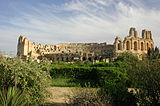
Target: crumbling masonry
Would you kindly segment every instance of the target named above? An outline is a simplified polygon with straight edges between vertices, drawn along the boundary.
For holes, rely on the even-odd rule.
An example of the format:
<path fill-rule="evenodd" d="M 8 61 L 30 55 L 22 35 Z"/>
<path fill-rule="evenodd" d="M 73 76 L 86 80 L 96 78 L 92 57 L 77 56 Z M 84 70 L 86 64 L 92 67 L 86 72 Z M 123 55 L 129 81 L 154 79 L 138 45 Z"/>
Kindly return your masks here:
<path fill-rule="evenodd" d="M 17 51 L 17 56 L 21 58 L 26 59 L 31 58 L 35 60 L 40 60 L 44 58 L 46 58 L 52 61 L 62 61 L 67 62 L 80 61 L 84 61 L 88 60 L 93 62 L 97 62 L 101 61 L 106 62 L 112 61 L 115 57 L 122 53 L 126 52 L 130 52 L 133 53 L 138 56 L 139 59 L 141 59 L 143 55 L 145 55 L 147 52 L 149 48 L 153 48 L 154 46 L 154 40 L 153 42 L 151 31 L 143 30 L 142 31 L 142 38 L 139 38 L 137 32 L 135 28 L 130 28 L 129 35 L 122 40 L 118 37 L 115 38 L 115 40 L 114 44 L 110 45 L 109 45 L 106 43 L 64 43 L 53 45 L 45 45 L 37 44 L 28 40 L 27 38 L 21 35 L 19 38 L 18 42 Z"/>

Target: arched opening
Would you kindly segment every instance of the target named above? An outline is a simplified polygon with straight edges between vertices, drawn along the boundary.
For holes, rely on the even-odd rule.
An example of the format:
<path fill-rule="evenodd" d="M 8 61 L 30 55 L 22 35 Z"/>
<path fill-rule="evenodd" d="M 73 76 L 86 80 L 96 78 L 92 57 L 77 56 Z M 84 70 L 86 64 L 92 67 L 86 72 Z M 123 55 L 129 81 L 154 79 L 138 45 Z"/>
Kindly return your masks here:
<path fill-rule="evenodd" d="M 52 56 L 52 61 L 55 61 L 53 57 Z"/>
<path fill-rule="evenodd" d="M 141 51 L 145 50 L 144 49 L 144 45 L 142 41 L 141 43 Z"/>
<path fill-rule="evenodd" d="M 92 58 L 90 57 L 87 59 L 90 61 L 92 61 Z"/>
<path fill-rule="evenodd" d="M 69 62 L 69 58 L 67 56 L 66 61 L 67 62 Z"/>
<path fill-rule="evenodd" d="M 138 50 L 138 46 L 136 40 L 134 43 L 134 50 Z"/>
<path fill-rule="evenodd" d="M 64 61 L 64 58 L 62 56 L 61 61 Z"/>
<path fill-rule="evenodd" d="M 94 60 L 98 60 L 98 58 L 96 57 L 94 57 Z"/>
<path fill-rule="evenodd" d="M 86 59 L 86 57 L 83 57 L 82 60 L 85 61 Z"/>
<path fill-rule="evenodd" d="M 74 61 L 74 57 L 73 58 L 72 56 L 71 61 Z"/>
<path fill-rule="evenodd" d="M 100 57 L 99 60 L 101 62 L 103 62 L 103 57 Z"/>
<path fill-rule="evenodd" d="M 119 40 L 118 46 L 118 50 L 122 50 L 122 44 Z"/>
<path fill-rule="evenodd" d="M 130 42 L 128 40 L 126 43 L 126 50 L 130 50 Z"/>

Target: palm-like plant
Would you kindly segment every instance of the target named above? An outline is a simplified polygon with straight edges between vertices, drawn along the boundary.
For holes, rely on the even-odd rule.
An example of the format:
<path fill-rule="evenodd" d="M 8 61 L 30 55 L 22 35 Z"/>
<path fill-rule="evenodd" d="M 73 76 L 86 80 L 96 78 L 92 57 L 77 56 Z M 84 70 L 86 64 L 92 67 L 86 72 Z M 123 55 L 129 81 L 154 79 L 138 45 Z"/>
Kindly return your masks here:
<path fill-rule="evenodd" d="M 10 89 L 9 87 L 7 91 L 2 90 L 4 91 L 0 91 L 0 106 L 26 106 L 27 105 L 27 101 L 23 92 L 17 88 L 13 87 L 10 87 Z"/>

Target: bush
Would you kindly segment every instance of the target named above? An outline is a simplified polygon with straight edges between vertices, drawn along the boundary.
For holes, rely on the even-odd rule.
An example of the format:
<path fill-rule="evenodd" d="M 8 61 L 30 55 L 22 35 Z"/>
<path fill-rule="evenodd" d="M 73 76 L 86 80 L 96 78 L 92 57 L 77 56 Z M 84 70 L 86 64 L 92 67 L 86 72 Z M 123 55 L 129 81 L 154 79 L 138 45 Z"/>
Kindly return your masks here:
<path fill-rule="evenodd" d="M 60 77 L 70 78 L 85 79 L 95 79 L 96 77 L 95 73 L 93 72 L 97 70 L 93 67 L 85 66 L 69 65 L 56 65 L 58 66 L 53 66 L 50 72 L 50 74 L 53 78 Z"/>
<path fill-rule="evenodd" d="M 73 88 L 72 94 L 73 92 L 73 96 L 71 96 L 69 102 L 71 106 L 111 106 L 110 101 L 111 100 L 110 96 L 106 96 L 103 94 L 102 93 L 100 90 L 101 89 L 93 88 L 75 88 L 74 90 Z"/>
<path fill-rule="evenodd" d="M 137 68 L 137 70 L 134 76 L 136 77 L 136 80 L 138 84 L 136 87 L 138 90 L 139 88 L 139 92 L 137 92 L 137 96 L 139 100 L 139 102 L 141 105 L 150 106 L 159 106 L 160 104 L 160 60 L 146 60 L 140 63 L 139 64 Z"/>
<path fill-rule="evenodd" d="M 129 79 L 128 77 L 126 68 L 120 68 L 122 67 L 120 66 L 116 67 L 101 68 L 98 72 L 99 80 L 100 80 L 100 84 L 102 87 L 102 89 L 106 94 L 111 96 L 112 98 L 112 105 L 115 106 L 122 106 L 126 105 L 127 106 L 132 105 L 136 105 L 136 98 L 133 94 L 128 92 L 128 86 L 129 88 L 128 83 Z M 123 63 L 122 66 L 123 67 Z"/>
<path fill-rule="evenodd" d="M 28 61 L 30 62 L 25 62 L 19 59 L 16 59 L 6 58 L 2 56 L 0 56 L 0 89 L 7 89 L 10 87 L 16 87 L 23 91 L 25 93 L 27 100 L 30 104 L 36 104 L 42 102 L 44 98 L 46 95 L 46 87 L 50 86 L 49 85 L 50 76 L 49 76 L 48 72 L 42 70 L 42 69 L 39 63 Z"/>
<path fill-rule="evenodd" d="M 127 64 L 131 64 L 131 65 L 135 64 L 138 60 L 138 57 L 131 53 L 125 52 L 127 53 L 123 53 L 117 57 L 118 58 L 114 60 L 116 61 L 127 62 Z"/>

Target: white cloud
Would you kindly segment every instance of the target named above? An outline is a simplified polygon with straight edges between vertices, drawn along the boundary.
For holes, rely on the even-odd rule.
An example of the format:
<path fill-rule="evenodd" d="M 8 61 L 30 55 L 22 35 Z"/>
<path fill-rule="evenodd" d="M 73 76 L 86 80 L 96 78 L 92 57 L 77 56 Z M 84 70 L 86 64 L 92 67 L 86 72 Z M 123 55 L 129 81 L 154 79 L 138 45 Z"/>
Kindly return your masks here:
<path fill-rule="evenodd" d="M 130 27 L 136 27 L 139 33 L 139 37 L 141 34 L 141 30 L 145 28 L 151 30 L 152 30 L 154 39 L 155 39 L 156 45 L 160 46 L 159 42 L 160 38 L 159 37 L 160 33 L 159 29 L 160 25 L 159 17 L 160 19 L 160 10 L 151 9 L 147 9 L 142 3 L 137 0 L 133 0 L 135 1 L 134 5 L 127 4 L 126 2 L 114 2 L 111 0 L 73 0 L 73 1 L 59 5 L 49 4 L 47 5 L 41 4 L 37 7 L 30 6 L 28 7 L 31 12 L 26 12 L 20 11 L 21 16 L 10 19 L 8 23 L 17 27 L 6 27 L 0 30 L 0 34 L 6 35 L 4 45 L 0 47 L 1 48 L 5 47 L 5 42 L 8 48 L 9 47 L 8 43 L 11 39 L 10 40 L 6 39 L 12 35 L 16 36 L 17 38 L 19 33 L 25 34 L 30 40 L 42 43 L 51 44 L 66 42 L 102 42 L 113 43 L 116 36 L 119 36 L 123 38 L 127 35 Z M 15 47 L 15 41 L 10 47 Z M 128 0 L 132 3 L 134 1 Z M 9 31 L 11 33 L 4 33 Z M 13 40 L 17 39 L 14 38 Z"/>

